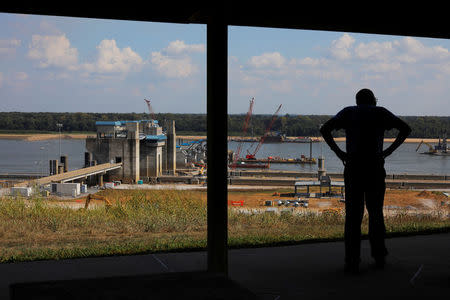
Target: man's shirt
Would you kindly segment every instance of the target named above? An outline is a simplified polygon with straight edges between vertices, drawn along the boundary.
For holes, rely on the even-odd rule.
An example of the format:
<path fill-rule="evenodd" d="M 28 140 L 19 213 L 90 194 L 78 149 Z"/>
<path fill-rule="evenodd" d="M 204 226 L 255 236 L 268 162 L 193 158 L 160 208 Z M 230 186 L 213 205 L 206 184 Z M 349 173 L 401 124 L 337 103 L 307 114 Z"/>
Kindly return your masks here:
<path fill-rule="evenodd" d="M 346 133 L 346 152 L 352 157 L 372 156 L 381 155 L 383 148 L 384 132 L 395 127 L 402 122 L 399 118 L 383 107 L 362 104 L 364 105 L 350 106 L 343 109 L 333 118 L 333 124 L 335 129 L 344 129 Z"/>

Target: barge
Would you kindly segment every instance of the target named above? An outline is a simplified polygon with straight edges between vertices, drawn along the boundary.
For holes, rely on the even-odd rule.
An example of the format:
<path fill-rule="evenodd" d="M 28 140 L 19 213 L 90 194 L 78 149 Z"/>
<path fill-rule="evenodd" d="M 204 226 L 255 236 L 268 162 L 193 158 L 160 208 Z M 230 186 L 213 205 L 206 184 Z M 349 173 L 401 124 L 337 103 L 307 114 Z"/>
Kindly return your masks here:
<path fill-rule="evenodd" d="M 289 164 L 316 164 L 316 159 L 311 157 L 306 157 L 303 155 L 299 158 L 289 158 L 273 157 L 269 157 L 265 159 L 243 159 L 245 158 L 238 159 L 238 162 L 243 163 L 254 163 L 252 164 L 259 163 L 264 163 L 268 164 L 272 163 Z"/>

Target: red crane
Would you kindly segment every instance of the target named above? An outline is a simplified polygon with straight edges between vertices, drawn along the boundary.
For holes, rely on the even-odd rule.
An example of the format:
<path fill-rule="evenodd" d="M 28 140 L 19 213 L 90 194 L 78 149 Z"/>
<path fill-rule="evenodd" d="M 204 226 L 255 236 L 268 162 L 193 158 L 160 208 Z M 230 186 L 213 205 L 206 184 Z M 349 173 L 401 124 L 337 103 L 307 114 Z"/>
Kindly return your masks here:
<path fill-rule="evenodd" d="M 245 136 L 247 132 L 249 121 L 251 117 L 254 103 L 254 99 L 253 97 L 250 101 L 250 106 L 244 121 L 243 132 L 243 136 Z M 231 166 L 233 170 L 236 168 L 236 164 L 238 159 L 239 159 L 242 146 L 242 141 L 240 141 L 237 148 L 235 158 L 234 156 L 233 162 Z"/>
<path fill-rule="evenodd" d="M 152 119 L 155 120 L 156 120 L 155 117 L 152 107 L 150 103 L 150 100 L 144 99 L 146 101 L 149 111 L 150 114 Z"/>
<path fill-rule="evenodd" d="M 255 156 L 264 142 L 265 139 L 270 131 L 270 130 L 276 119 L 279 111 L 280 111 L 282 104 L 280 104 L 278 108 L 273 115 L 271 121 L 266 129 L 265 133 L 264 134 L 261 138 L 253 153 L 249 153 L 246 155 L 246 159 L 256 159 Z"/>

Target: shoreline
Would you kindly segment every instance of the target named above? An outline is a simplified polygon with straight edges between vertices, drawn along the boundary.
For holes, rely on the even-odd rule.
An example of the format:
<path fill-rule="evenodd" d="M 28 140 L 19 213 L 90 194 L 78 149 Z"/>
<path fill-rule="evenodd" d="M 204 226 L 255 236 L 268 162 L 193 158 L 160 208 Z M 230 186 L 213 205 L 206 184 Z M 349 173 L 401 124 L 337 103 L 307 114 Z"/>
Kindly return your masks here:
<path fill-rule="evenodd" d="M 10 140 L 15 140 L 36 141 L 58 139 L 59 139 L 59 135 L 60 134 L 57 133 L 53 134 L 0 134 L 0 141 L 1 139 Z M 93 136 L 93 134 L 87 134 L 81 133 L 79 134 L 76 133 L 72 134 L 61 134 L 61 139 L 85 139 L 89 136 Z"/>
<path fill-rule="evenodd" d="M 15 140 L 36 141 L 58 139 L 59 137 L 59 133 L 51 134 L 15 134 L 0 134 L 0 140 L 3 139 L 7 140 L 11 139 Z M 439 139 L 437 138 L 407 138 L 404 143 L 419 143 L 423 140 L 424 142 L 431 143 L 438 143 Z M 94 134 L 74 133 L 72 134 L 61 134 L 61 139 L 85 139 L 90 136 Z M 192 140 L 205 139 L 207 136 L 191 136 L 177 135 L 177 138 Z M 339 138 L 334 138 L 336 142 L 344 142 L 346 137 L 337 137 Z M 385 138 L 383 142 L 393 142 L 395 138 Z M 320 137 L 312 137 L 313 140 L 320 140 Z M 291 140 L 297 137 L 286 137 Z"/>

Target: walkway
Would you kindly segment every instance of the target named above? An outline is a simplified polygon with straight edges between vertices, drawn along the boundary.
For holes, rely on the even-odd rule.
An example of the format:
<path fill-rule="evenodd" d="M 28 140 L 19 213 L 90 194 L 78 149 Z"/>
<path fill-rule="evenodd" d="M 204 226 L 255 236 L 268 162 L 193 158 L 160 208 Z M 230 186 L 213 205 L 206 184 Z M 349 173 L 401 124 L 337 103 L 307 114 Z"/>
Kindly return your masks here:
<path fill-rule="evenodd" d="M 362 242 L 362 273 L 358 276 L 345 274 L 343 268 L 343 242 L 318 243 L 290 246 L 247 249 L 235 249 L 229 251 L 229 277 L 240 286 L 246 288 L 261 299 L 281 300 L 288 299 L 339 299 L 347 297 L 357 296 L 361 299 L 444 299 L 450 296 L 450 233 L 409 237 L 393 238 L 387 240 L 387 245 L 391 253 L 385 270 L 376 270 L 371 267 L 368 240 Z M 132 282 L 137 283 L 141 275 L 160 274 L 175 274 L 206 269 L 206 252 L 185 252 L 96 258 L 91 258 L 54 261 L 42 261 L 26 263 L 0 264 L 0 299 L 7 299 L 9 294 L 8 288 L 11 283 L 92 278 L 88 282 L 98 282 L 97 288 L 91 291 L 91 297 L 97 294 L 97 299 L 112 299 L 98 296 L 100 293 L 112 295 L 112 291 L 124 291 Z M 164 281 L 170 292 L 183 294 L 183 288 L 174 279 Z M 107 281 L 94 281 L 94 278 L 110 277 L 125 276 L 120 287 Z M 190 293 L 197 293 L 195 299 L 205 299 L 204 290 L 191 288 Z M 140 299 L 135 288 L 126 291 L 130 299 Z M 220 288 L 205 279 L 205 285 L 210 284 L 209 291 Z M 155 294 L 166 294 L 161 288 L 154 290 Z M 216 299 L 240 299 L 226 296 Z M 78 291 L 83 289 L 80 283 Z"/>
<path fill-rule="evenodd" d="M 36 180 L 31 181 L 27 181 L 14 185 L 17 186 L 27 186 L 30 184 L 44 185 L 49 184 L 53 182 L 66 182 L 98 174 L 102 174 L 109 171 L 121 168 L 123 163 L 105 163 L 99 165 L 88 167 L 67 172 L 50 176 L 40 178 Z"/>

